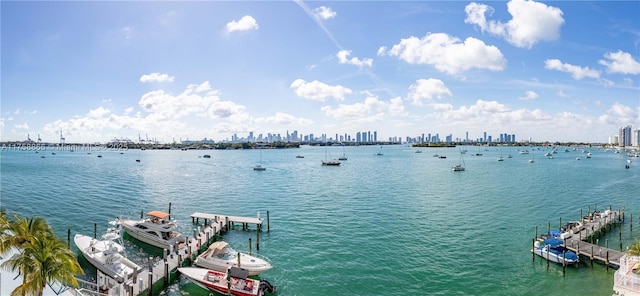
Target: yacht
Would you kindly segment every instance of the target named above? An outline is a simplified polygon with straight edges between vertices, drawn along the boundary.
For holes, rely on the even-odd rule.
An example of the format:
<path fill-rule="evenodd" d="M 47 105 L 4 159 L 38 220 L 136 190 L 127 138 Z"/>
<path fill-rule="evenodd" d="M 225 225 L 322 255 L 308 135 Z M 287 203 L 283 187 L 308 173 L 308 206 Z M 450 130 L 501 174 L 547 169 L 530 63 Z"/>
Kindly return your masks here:
<path fill-rule="evenodd" d="M 170 219 L 170 214 L 160 211 L 152 211 L 147 213 L 148 217 L 144 219 L 137 220 L 129 219 L 118 220 L 118 222 L 131 237 L 148 244 L 156 247 L 169 250 L 177 244 L 185 242 L 185 238 L 180 233 L 175 230 L 176 226 L 175 222 Z"/>

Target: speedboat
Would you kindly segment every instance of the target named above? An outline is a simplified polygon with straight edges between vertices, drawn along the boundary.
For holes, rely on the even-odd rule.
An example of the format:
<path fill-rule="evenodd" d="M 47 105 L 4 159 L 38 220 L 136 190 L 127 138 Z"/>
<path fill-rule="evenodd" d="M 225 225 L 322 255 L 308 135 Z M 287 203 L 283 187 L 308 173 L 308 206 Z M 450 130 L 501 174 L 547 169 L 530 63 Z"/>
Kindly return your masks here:
<path fill-rule="evenodd" d="M 143 268 L 131 261 L 123 255 L 124 247 L 120 244 L 114 241 L 115 236 L 108 237 L 105 235 L 102 240 L 98 240 L 89 236 L 80 234 L 74 235 L 74 242 L 88 262 L 105 274 L 119 281 L 126 281 L 128 276 L 132 275 L 136 269 L 139 271 Z"/>
<path fill-rule="evenodd" d="M 119 223 L 129 235 L 136 239 L 153 246 L 160 248 L 171 250 L 171 247 L 176 247 L 176 244 L 185 242 L 185 238 L 180 233 L 175 230 L 176 226 L 175 222 L 169 219 L 170 215 L 167 213 L 160 211 L 152 211 L 147 213 L 148 217 L 144 219 L 138 220 L 126 219 L 118 220 Z"/>
<path fill-rule="evenodd" d="M 196 258 L 194 262 L 198 266 L 222 272 L 226 271 L 229 266 L 242 268 L 248 270 L 250 276 L 258 275 L 272 268 L 272 265 L 267 261 L 260 258 L 236 251 L 230 247 L 228 243 L 223 241 L 219 241 L 213 243 L 207 250 Z"/>
<path fill-rule="evenodd" d="M 569 264 L 574 264 L 579 262 L 579 258 L 577 254 L 563 246 L 563 241 L 559 239 L 555 238 L 548 238 L 543 241 L 542 245 L 538 240 L 534 244 L 534 249 L 532 250 L 535 254 L 540 256 L 552 262 L 561 263 Z"/>
<path fill-rule="evenodd" d="M 182 267 L 178 269 L 179 273 L 185 276 L 191 281 L 204 289 L 224 295 L 251 296 L 263 296 L 265 292 L 272 293 L 276 293 L 276 287 L 264 279 L 258 280 L 248 278 L 248 270 L 231 266 L 226 272 L 222 272 L 196 267 Z"/>
<path fill-rule="evenodd" d="M 461 165 L 456 165 L 452 167 L 452 171 L 465 171 L 465 167 L 464 167 Z"/>

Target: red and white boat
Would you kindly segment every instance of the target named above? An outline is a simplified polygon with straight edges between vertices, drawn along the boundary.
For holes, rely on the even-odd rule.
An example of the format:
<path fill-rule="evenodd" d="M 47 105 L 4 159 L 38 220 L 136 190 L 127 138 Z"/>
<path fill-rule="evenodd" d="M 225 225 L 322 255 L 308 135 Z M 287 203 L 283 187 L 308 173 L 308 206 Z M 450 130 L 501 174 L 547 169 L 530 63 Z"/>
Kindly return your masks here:
<path fill-rule="evenodd" d="M 196 267 L 182 267 L 177 270 L 194 283 L 208 290 L 224 295 L 249 296 L 264 296 L 265 292 L 272 293 L 276 293 L 276 287 L 264 279 L 258 280 L 248 278 L 249 270 L 235 267 L 229 267 L 226 272 L 222 272 Z"/>

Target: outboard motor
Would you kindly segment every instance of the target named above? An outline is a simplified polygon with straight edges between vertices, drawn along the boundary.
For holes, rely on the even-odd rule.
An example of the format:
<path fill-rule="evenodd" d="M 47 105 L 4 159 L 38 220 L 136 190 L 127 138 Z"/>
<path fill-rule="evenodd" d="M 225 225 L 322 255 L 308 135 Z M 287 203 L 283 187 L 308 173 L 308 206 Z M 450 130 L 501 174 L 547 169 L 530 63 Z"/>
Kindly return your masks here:
<path fill-rule="evenodd" d="M 259 290 L 268 292 L 269 293 L 276 293 L 276 286 L 272 285 L 270 282 L 265 279 L 261 279 L 259 286 Z"/>

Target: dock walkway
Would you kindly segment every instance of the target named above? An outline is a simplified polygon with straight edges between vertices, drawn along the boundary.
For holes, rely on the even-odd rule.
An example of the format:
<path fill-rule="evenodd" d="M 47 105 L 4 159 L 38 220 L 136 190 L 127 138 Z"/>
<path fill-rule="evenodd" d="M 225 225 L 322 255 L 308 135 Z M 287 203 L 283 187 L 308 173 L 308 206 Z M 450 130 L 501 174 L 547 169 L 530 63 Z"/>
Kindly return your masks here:
<path fill-rule="evenodd" d="M 259 250 L 259 234 L 264 220 L 259 217 L 246 217 L 217 214 L 197 213 L 191 215 L 193 224 L 198 225 L 192 237 L 187 237 L 187 243 L 182 243 L 174 250 L 164 250 L 162 259 L 150 257 L 145 264 L 139 264 L 145 268 L 130 276 L 128 280 L 123 282 L 117 282 L 108 276 L 103 274 L 98 270 L 97 283 L 88 282 L 83 280 L 79 280 L 81 287 L 77 289 L 69 289 L 72 294 L 78 296 L 132 296 L 153 295 L 166 288 L 171 281 L 177 277 L 177 268 L 186 264 L 191 265 L 194 259 L 212 243 L 216 241 L 216 236 L 233 228 L 232 223 L 242 223 L 243 229 L 248 229 L 248 224 L 256 224 L 258 229 L 256 239 L 256 249 Z M 204 224 L 199 224 L 198 218 L 204 219 Z M 269 214 L 267 210 L 267 224 L 269 224 Z"/>

